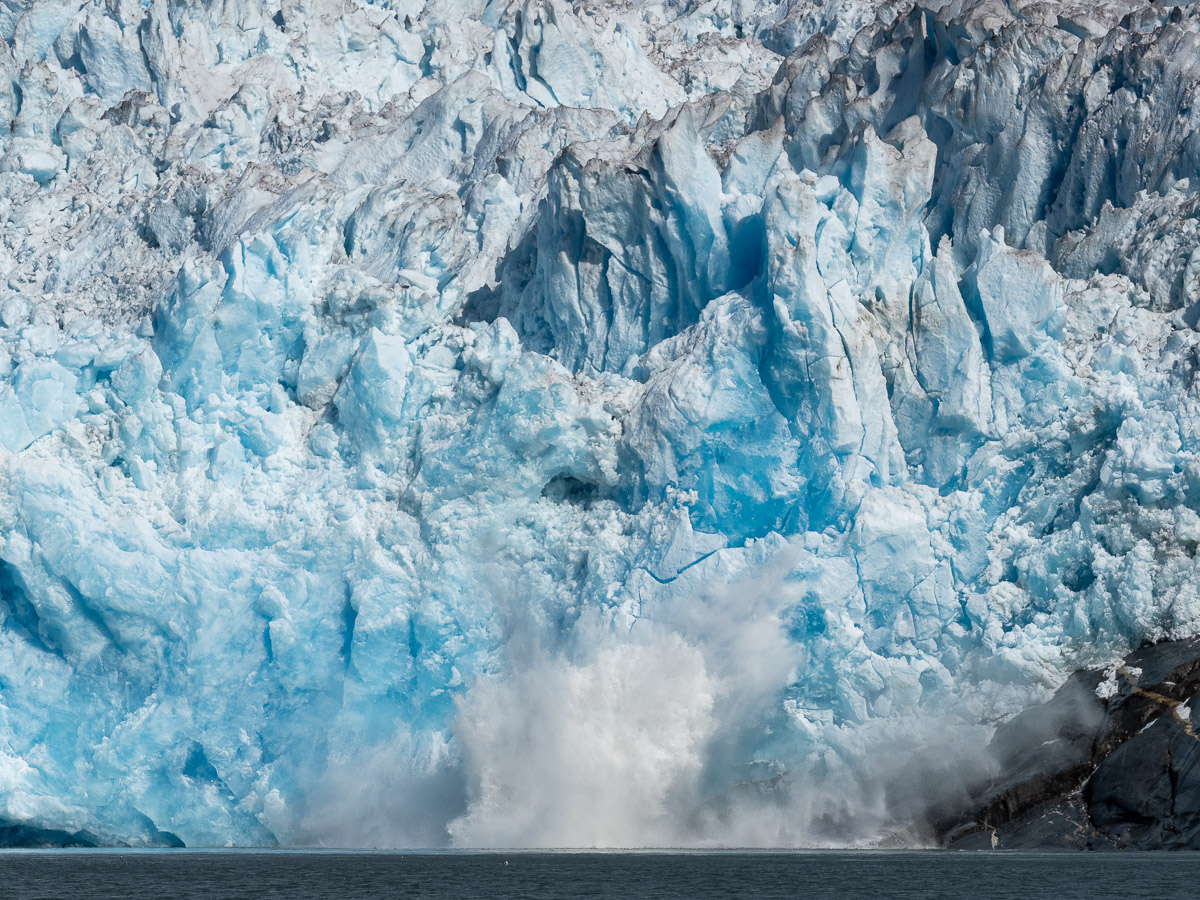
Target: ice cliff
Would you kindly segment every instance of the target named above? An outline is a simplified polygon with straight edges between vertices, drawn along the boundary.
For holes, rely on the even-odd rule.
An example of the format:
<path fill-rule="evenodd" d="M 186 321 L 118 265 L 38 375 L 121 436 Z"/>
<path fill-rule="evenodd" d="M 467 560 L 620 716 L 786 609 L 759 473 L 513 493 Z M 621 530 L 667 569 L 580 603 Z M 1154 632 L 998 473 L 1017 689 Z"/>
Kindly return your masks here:
<path fill-rule="evenodd" d="M 1200 334 L 1200 8 L 1166 2 L 594 0 L 284 0 L 0 0 L 0 793 L 0 823 L 109 843 L 416 845 L 816 844 L 869 842 L 906 824 L 896 793 L 912 757 L 984 745 L 996 723 L 1057 689 L 1076 667 L 1103 665 L 1147 641 L 1200 634 Z"/>

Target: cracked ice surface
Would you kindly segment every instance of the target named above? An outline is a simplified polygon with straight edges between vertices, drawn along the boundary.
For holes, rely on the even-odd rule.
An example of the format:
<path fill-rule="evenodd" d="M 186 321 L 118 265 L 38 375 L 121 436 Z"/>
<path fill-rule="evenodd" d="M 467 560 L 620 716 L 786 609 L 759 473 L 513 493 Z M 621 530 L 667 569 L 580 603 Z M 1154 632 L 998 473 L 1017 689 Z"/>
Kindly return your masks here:
<path fill-rule="evenodd" d="M 1200 399 L 1197 394 L 1200 12 L 1167 4 L 930 0 L 923 4 L 794 0 L 445 2 L 8 0 L 0 4 L 0 418 L 0 821 L 137 844 L 582 845 L 866 842 L 904 824 L 885 788 L 933 732 L 978 735 L 1081 664 L 1107 660 L 1148 639 L 1200 633 Z"/>

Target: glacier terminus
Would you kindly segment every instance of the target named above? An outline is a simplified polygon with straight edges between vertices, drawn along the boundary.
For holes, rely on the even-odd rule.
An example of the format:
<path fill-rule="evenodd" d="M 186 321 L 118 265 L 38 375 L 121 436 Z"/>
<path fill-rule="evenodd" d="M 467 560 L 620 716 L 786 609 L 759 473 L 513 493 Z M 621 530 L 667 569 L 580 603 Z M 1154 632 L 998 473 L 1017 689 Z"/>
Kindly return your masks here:
<path fill-rule="evenodd" d="M 1123 698 L 1121 658 L 1143 646 L 1200 634 L 1200 6 L 1141 0 L 214 0 L 0 0 L 0 832 L 111 846 L 919 846 L 928 792 L 985 770 L 995 728 L 1091 669 L 1090 697 Z"/>

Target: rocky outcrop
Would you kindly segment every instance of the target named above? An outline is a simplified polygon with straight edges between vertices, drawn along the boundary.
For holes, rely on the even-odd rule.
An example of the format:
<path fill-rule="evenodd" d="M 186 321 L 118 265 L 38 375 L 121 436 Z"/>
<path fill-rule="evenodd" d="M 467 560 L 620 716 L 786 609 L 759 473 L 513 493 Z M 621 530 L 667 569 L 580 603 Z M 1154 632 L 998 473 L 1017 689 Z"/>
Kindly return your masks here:
<path fill-rule="evenodd" d="M 1114 667 L 1076 672 L 1048 702 L 1024 711 L 997 730 L 990 747 L 998 773 L 977 783 L 965 804 L 943 803 L 930 814 L 930 824 L 942 845 L 958 849 L 984 848 L 1145 849 L 1200 848 L 1200 743 L 1189 702 L 1200 688 L 1200 639 L 1158 643 L 1139 650 Z"/>

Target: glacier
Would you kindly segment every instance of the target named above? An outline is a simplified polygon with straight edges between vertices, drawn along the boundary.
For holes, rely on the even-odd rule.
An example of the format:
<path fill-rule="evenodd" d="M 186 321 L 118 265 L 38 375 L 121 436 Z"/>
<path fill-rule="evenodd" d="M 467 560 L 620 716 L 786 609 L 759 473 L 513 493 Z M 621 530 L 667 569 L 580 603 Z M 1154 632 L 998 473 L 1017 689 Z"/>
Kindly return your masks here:
<path fill-rule="evenodd" d="M 0 10 L 0 678 L 0 824 L 135 846 L 824 846 L 911 842 L 913 759 L 945 779 L 1018 709 L 1051 695 L 1077 667 L 1104 665 L 1149 641 L 1200 635 L 1200 248 L 1200 10 L 1187 4 L 1067 0 L 636 0 L 380 0 L 1 0 Z"/>

